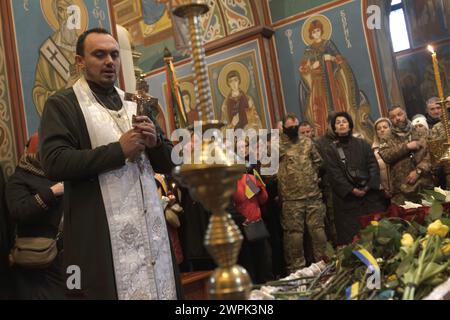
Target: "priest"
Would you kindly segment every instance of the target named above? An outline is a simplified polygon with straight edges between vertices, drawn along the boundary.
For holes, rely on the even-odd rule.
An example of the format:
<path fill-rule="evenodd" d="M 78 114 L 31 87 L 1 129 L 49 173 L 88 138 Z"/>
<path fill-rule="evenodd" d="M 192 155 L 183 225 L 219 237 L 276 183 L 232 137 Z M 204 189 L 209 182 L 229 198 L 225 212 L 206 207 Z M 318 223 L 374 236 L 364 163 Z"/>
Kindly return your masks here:
<path fill-rule="evenodd" d="M 120 67 L 119 45 L 108 31 L 97 28 L 86 31 L 79 37 L 76 50 L 76 61 L 83 74 L 73 87 L 58 92 L 47 100 L 42 117 L 40 130 L 41 142 L 40 148 L 42 165 L 49 178 L 58 181 L 64 181 L 65 188 L 64 211 L 64 259 L 66 276 L 67 297 L 80 299 L 176 299 L 180 297 L 179 276 L 174 263 L 170 242 L 154 179 L 154 172 L 169 173 L 173 166 L 171 159 L 172 145 L 147 116 L 136 116 L 136 103 L 124 100 L 124 92 L 114 86 Z"/>

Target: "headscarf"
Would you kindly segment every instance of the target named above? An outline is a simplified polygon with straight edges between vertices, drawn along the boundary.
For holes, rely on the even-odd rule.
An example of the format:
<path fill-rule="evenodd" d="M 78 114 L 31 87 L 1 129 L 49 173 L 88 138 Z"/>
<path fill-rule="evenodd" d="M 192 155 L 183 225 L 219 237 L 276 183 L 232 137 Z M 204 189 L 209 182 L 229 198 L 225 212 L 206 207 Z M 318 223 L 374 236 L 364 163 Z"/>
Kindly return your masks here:
<path fill-rule="evenodd" d="M 382 118 L 377 119 L 374 124 L 375 131 L 373 147 L 378 147 L 380 143 L 380 140 L 377 133 L 377 129 L 376 129 L 378 124 L 382 122 L 387 122 L 390 129 L 392 130 L 393 126 L 391 121 L 390 120 L 390 119 L 384 117 L 380 117 Z"/>
<path fill-rule="evenodd" d="M 418 124 L 422 124 L 428 131 L 429 129 L 429 125 L 428 125 L 426 117 L 420 114 L 414 117 L 412 121 L 412 125 L 415 127 Z"/>

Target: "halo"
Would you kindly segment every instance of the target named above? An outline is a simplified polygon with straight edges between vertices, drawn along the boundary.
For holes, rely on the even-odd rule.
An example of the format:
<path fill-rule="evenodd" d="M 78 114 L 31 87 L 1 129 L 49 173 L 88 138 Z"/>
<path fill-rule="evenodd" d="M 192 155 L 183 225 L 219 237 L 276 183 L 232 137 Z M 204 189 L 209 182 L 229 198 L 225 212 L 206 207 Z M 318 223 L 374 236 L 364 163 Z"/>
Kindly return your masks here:
<path fill-rule="evenodd" d="M 330 40 L 332 33 L 332 26 L 331 22 L 326 16 L 322 15 L 315 15 L 310 17 L 304 22 L 301 33 L 301 35 L 303 42 L 307 45 L 311 45 L 312 41 L 309 37 L 309 28 L 311 24 L 314 20 L 319 20 L 322 24 L 324 28 L 324 31 L 322 37 L 323 39 Z"/>
<path fill-rule="evenodd" d="M 231 62 L 224 67 L 219 74 L 218 82 L 218 86 L 221 93 L 224 97 L 228 96 L 231 90 L 228 85 L 226 78 L 229 72 L 234 70 L 238 72 L 240 76 L 241 80 L 240 89 L 245 93 L 247 93 L 249 86 L 249 72 L 247 68 L 243 64 L 239 62 Z"/>
<path fill-rule="evenodd" d="M 44 17 L 49 26 L 55 31 L 60 28 L 57 18 L 53 11 L 52 4 L 54 0 L 40 0 L 41 10 Z M 65 0 L 71 2 L 79 7 L 81 11 L 81 29 L 77 30 L 77 34 L 80 34 L 87 30 L 88 24 L 88 12 L 83 0 Z"/>
<path fill-rule="evenodd" d="M 185 91 L 189 92 L 189 93 L 191 97 L 191 104 L 190 109 L 194 108 L 195 109 L 196 102 L 196 98 L 194 84 L 190 82 L 186 81 L 179 83 L 181 92 Z"/>

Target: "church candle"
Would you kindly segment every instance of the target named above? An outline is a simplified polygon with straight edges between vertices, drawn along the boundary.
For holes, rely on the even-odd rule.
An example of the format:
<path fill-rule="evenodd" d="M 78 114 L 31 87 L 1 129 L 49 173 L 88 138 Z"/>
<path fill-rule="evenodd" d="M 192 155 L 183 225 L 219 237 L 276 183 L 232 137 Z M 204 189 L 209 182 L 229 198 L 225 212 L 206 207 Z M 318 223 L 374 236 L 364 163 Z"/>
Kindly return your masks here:
<path fill-rule="evenodd" d="M 444 96 L 441 79 L 439 69 L 439 65 L 436 52 L 434 50 L 432 46 L 428 46 L 428 48 L 432 53 L 432 57 L 434 72 L 436 84 L 438 91 L 438 95 L 440 100 L 442 101 L 444 100 Z"/>

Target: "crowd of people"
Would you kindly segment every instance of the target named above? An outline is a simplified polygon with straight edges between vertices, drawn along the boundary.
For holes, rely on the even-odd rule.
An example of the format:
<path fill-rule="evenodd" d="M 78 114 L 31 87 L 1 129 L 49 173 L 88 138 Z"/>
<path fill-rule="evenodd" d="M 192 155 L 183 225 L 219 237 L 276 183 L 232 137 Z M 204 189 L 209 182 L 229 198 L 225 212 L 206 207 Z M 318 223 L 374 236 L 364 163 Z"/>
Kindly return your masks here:
<path fill-rule="evenodd" d="M 136 115 L 136 103 L 124 100 L 124 93 L 114 86 L 120 66 L 119 48 L 115 39 L 104 29 L 91 29 L 82 34 L 78 40 L 76 58 L 83 75 L 73 87 L 56 93 L 46 101 L 39 133 L 32 136 L 15 172 L 1 191 L 0 206 L 6 204 L 10 215 L 0 221 L 2 230 L 12 221 L 7 240 L 2 232 L 0 277 L 10 280 L 8 290 L 0 290 L 0 296 L 28 299 L 176 299 L 182 297 L 180 271 L 212 270 L 215 266 L 203 244 L 210 214 L 170 177 L 173 167 L 171 156 L 173 145 L 163 134 L 151 115 Z M 370 213 L 384 212 L 390 204 L 402 205 L 407 201 L 420 202 L 420 191 L 437 186 L 447 187 L 447 178 L 443 169 L 432 163 L 427 141 L 444 138 L 445 132 L 441 122 L 442 109 L 435 97 L 427 101 L 426 115 L 417 115 L 410 121 L 404 108 L 396 104 L 388 109 L 388 117 L 375 121 L 375 135 L 373 145 L 357 135 L 351 115 L 343 111 L 329 115 L 327 133 L 315 138 L 315 126 L 305 121 L 301 122 L 294 114 L 287 114 L 280 125 L 279 148 L 279 172 L 272 176 L 261 176 L 261 165 L 248 163 L 252 151 L 247 140 L 244 145 L 236 144 L 236 150 L 241 149 L 247 163 L 247 170 L 238 181 L 228 209 L 244 236 L 238 262 L 248 270 L 253 282 L 259 284 L 285 276 L 311 263 L 326 259 L 327 246 L 337 247 L 350 243 L 359 230 L 359 218 Z M 249 227 L 257 225 L 261 234 L 249 234 Z M 7 257 L 6 250 L 10 251 L 10 268 L 5 268 Z"/>
<path fill-rule="evenodd" d="M 314 126 L 306 121 L 300 122 L 294 114 L 287 114 L 279 125 L 281 133 L 280 140 L 280 166 L 277 175 L 264 178 L 267 188 L 272 189 L 265 201 L 265 185 L 260 186 L 264 201 L 254 202 L 259 204 L 262 215 L 257 215 L 258 219 L 263 219 L 268 227 L 270 248 L 265 253 L 268 260 L 272 259 L 272 270 L 264 271 L 267 276 L 262 279 L 254 274 L 253 278 L 261 282 L 280 277 L 295 271 L 313 262 L 325 259 L 326 244 L 337 247 L 351 243 L 360 230 L 359 217 L 373 213 L 384 213 L 390 205 L 404 205 L 406 201 L 421 203 L 421 191 L 437 186 L 447 188 L 447 177 L 441 165 L 432 162 L 428 142 L 445 138 L 445 132 L 441 120 L 443 111 L 438 98 L 431 98 L 427 102 L 425 115 L 417 115 L 410 121 L 404 108 L 398 104 L 388 108 L 388 117 L 376 119 L 374 139 L 372 145 L 355 132 L 352 118 L 347 112 L 340 112 L 330 115 L 327 133 L 320 137 L 315 137 Z M 267 269 L 265 265 L 255 260 L 253 264 L 245 260 L 240 261 L 251 272 L 257 268 L 256 273 Z M 241 208 L 247 222 L 252 221 Z M 447 107 L 450 107 L 450 97 L 447 97 Z"/>

